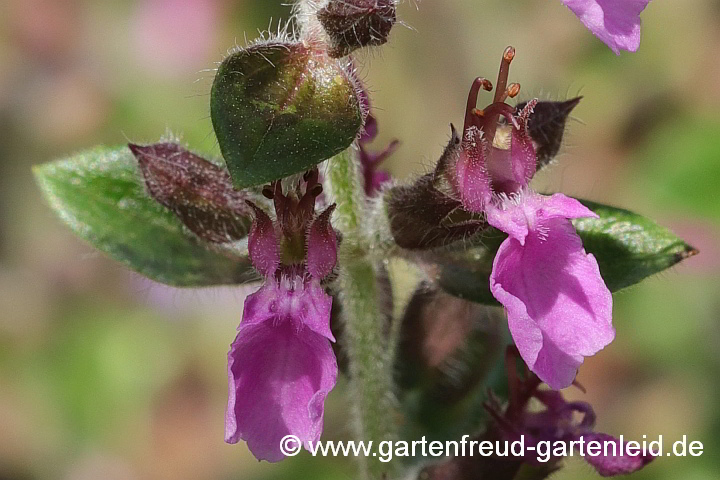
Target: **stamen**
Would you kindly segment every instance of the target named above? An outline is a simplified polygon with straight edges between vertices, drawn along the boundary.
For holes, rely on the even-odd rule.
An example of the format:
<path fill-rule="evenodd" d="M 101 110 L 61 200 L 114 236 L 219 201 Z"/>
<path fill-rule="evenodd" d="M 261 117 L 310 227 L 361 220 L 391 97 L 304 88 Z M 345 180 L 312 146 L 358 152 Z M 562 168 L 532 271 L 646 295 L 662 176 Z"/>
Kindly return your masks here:
<path fill-rule="evenodd" d="M 587 394 L 587 391 L 583 385 L 581 384 L 576 380 L 574 380 L 572 384 L 574 386 L 579 389 L 582 393 Z"/>
<path fill-rule="evenodd" d="M 497 80 L 497 88 L 495 92 L 495 96 L 494 103 L 501 102 L 500 97 L 505 93 L 507 86 L 510 65 L 515 55 L 515 48 L 509 45 L 504 51 Z"/>
<path fill-rule="evenodd" d="M 472 83 L 467 102 L 465 119 L 463 131 L 467 130 L 473 123 L 472 119 L 475 108 L 477 104 L 478 95 L 481 88 L 486 91 L 492 91 L 493 87 L 492 83 L 488 80 L 482 77 L 478 77 Z"/>
<path fill-rule="evenodd" d="M 281 223 L 283 222 L 280 219 L 284 218 L 287 213 L 289 206 L 288 198 L 283 193 L 282 186 L 282 182 L 279 180 L 271 183 L 270 188 L 273 189 L 273 197 L 272 197 L 276 213 L 276 216 Z"/>
<path fill-rule="evenodd" d="M 508 78 L 510 65 L 515 55 L 515 50 L 513 46 L 508 46 L 503 53 L 502 59 L 498 76 L 497 85 L 495 92 L 493 105 L 504 102 L 508 95 Z M 498 115 L 491 115 L 486 120 L 485 137 L 487 140 L 489 145 L 493 145 L 494 138 L 497 128 Z"/>
<path fill-rule="evenodd" d="M 503 102 L 508 98 L 513 98 L 517 96 L 519 94 L 520 90 L 520 84 L 518 83 L 511 83 L 513 84 L 509 84 L 507 88 L 503 94 L 500 98 L 499 102 Z"/>

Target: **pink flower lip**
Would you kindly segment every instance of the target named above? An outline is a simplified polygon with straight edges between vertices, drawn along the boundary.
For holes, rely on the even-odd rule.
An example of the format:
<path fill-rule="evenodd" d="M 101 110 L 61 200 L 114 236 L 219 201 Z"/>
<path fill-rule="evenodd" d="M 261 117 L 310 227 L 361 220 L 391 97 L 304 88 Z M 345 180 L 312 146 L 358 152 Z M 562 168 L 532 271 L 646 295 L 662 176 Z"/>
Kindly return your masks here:
<path fill-rule="evenodd" d="M 587 356 L 593 355 L 610 343 L 616 334 L 612 326 L 612 297 L 602 278 L 595 258 L 586 252 L 569 219 L 596 215 L 578 201 L 558 193 L 549 197 L 530 192 L 508 200 L 487 210 L 488 223 L 510 235 L 500 247 L 494 260 L 490 280 L 490 289 L 497 300 L 506 307 L 510 331 L 521 355 L 531 370 L 553 389 L 562 389 L 572 384 L 579 366 Z"/>

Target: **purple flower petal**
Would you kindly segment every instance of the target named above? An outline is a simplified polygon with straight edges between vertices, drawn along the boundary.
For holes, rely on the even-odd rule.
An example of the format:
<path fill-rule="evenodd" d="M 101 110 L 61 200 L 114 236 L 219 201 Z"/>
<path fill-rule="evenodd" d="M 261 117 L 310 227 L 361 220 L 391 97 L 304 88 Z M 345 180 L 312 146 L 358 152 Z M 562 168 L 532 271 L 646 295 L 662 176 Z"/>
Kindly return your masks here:
<path fill-rule="evenodd" d="M 511 137 L 511 163 L 515 182 L 522 186 L 527 186 L 534 175 L 536 171 L 536 165 L 537 159 L 535 149 L 527 128 L 529 119 L 532 113 L 534 108 L 537 104 L 537 100 L 533 100 L 528 102 L 518 115 L 514 117 L 517 124 L 517 128 L 512 128 Z"/>
<path fill-rule="evenodd" d="M 510 234 L 500 247 L 494 261 L 490 281 L 491 293 L 506 307 L 510 330 L 518 350 L 529 367 L 543 381 L 555 389 L 565 388 L 571 384 L 584 357 L 593 355 L 613 340 L 614 330 L 611 324 L 612 298 L 600 274 L 596 260 L 583 249 L 582 242 L 568 219 L 586 213 L 587 209 L 578 202 L 558 194 L 548 198 L 530 192 L 516 201 L 506 201 L 504 207 L 487 209 L 488 223 Z"/>
<path fill-rule="evenodd" d="M 305 327 L 334 342 L 335 339 L 330 329 L 330 315 L 332 304 L 332 299 L 316 281 L 304 282 L 300 277 L 293 280 L 283 279 L 279 284 L 272 282 L 264 286 L 254 293 L 248 296 L 245 301 L 241 326 L 248 324 L 259 323 L 270 321 L 289 321 L 295 323 L 297 329 L 300 330 Z"/>
<path fill-rule="evenodd" d="M 334 204 L 330 206 L 315 219 L 309 228 L 307 242 L 307 268 L 310 274 L 317 280 L 321 280 L 331 273 L 336 264 L 337 258 L 337 236 L 330 222 L 330 218 L 336 206 Z"/>
<path fill-rule="evenodd" d="M 455 167 L 454 182 L 464 208 L 472 212 L 482 212 L 492 196 L 491 182 L 486 163 L 486 143 L 482 137 L 482 132 L 472 125 L 465 133 Z"/>
<path fill-rule="evenodd" d="M 277 239 L 273 223 L 269 216 L 260 208 L 251 202 L 247 202 L 253 209 L 255 213 L 255 218 L 252 224 L 248 237 L 248 250 L 250 259 L 253 265 L 258 272 L 267 277 L 275 273 L 279 265 L 280 260 L 278 250 Z"/>
<path fill-rule="evenodd" d="M 641 21 L 639 15 L 646 7 L 650 0 L 563 0 L 564 4 L 571 10 L 592 33 L 605 43 L 618 55 L 623 50 L 634 52 L 639 48 L 641 33 Z"/>
<path fill-rule="evenodd" d="M 542 206 L 542 211 L 545 218 L 565 218 L 569 219 L 584 218 L 598 218 L 598 215 L 577 200 L 560 193 L 556 193 L 548 197 L 544 196 L 541 197 L 543 201 Z"/>
<path fill-rule="evenodd" d="M 621 451 L 620 441 L 613 436 L 603 433 L 591 433 L 581 436 L 585 439 L 586 444 L 591 441 L 596 441 L 600 443 L 600 452 L 605 454 L 605 441 L 615 445 L 615 451 L 613 451 L 613 446 L 609 446 L 607 451 L 609 455 L 603 455 L 595 456 L 585 455 L 585 460 L 596 469 L 599 474 L 606 477 L 632 473 L 642 468 L 655 458 L 652 454 L 642 455 L 641 451 L 639 455 L 629 455 L 627 451 Z"/>
<path fill-rule="evenodd" d="M 392 179 L 388 172 L 377 170 L 379 165 L 397 149 L 400 143 L 397 139 L 392 141 L 383 150 L 376 152 L 369 151 L 366 146 L 378 135 L 378 127 L 376 118 L 372 114 L 368 114 L 365 123 L 363 132 L 358 140 L 358 154 L 363 171 L 365 183 L 365 192 L 369 197 L 380 190 L 383 185 Z"/>
<path fill-rule="evenodd" d="M 323 427 L 324 400 L 335 384 L 337 375 L 337 363 L 329 341 L 310 329 L 298 329 L 296 324 L 290 321 L 279 319 L 273 321 L 242 323 L 228 355 L 228 372 L 230 391 L 227 411 L 225 440 L 229 443 L 236 443 L 241 439 L 246 441 L 250 450 L 257 459 L 276 462 L 285 458 L 279 448 L 281 438 L 290 434 L 297 436 L 307 448 L 309 442 L 319 440 Z"/>

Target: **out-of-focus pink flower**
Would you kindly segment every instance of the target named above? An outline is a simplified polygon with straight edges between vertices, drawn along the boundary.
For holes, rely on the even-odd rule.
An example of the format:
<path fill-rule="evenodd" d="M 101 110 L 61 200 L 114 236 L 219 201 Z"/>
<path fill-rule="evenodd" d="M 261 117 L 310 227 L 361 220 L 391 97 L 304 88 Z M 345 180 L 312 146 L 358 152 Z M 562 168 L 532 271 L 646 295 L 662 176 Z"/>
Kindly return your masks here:
<path fill-rule="evenodd" d="M 610 47 L 618 56 L 621 50 L 636 52 L 639 46 L 641 35 L 641 25 L 640 14 L 651 0 L 562 0 L 565 5 L 572 11 L 591 32 Z"/>
<path fill-rule="evenodd" d="M 379 191 L 383 185 L 391 180 L 390 174 L 385 171 L 378 170 L 379 165 L 396 150 L 400 142 L 397 140 L 392 140 L 383 150 L 376 152 L 372 152 L 367 149 L 367 144 L 371 143 L 378 134 L 377 120 L 370 112 L 366 118 L 363 133 L 358 140 L 359 156 L 363 170 L 366 194 L 370 196 Z"/>
<path fill-rule="evenodd" d="M 541 455 L 544 464 L 559 460 L 556 452 L 559 444 L 566 443 L 568 452 L 575 446 L 582 446 L 584 458 L 602 476 L 612 476 L 628 474 L 641 469 L 655 458 L 655 452 L 629 450 L 627 442 L 622 442 L 611 435 L 594 431 L 596 416 L 591 405 L 583 401 L 567 402 L 560 392 L 539 389 L 541 383 L 538 377 L 526 371 L 524 378 L 520 378 L 517 372 L 515 362 L 517 352 L 510 348 L 506 356 L 509 385 L 509 400 L 507 406 L 503 408 L 494 396 L 484 405 L 495 421 L 495 426 L 500 436 L 512 442 L 523 438 L 526 443 L 526 451 L 534 452 L 525 456 L 525 463 L 537 465 Z M 545 408 L 540 410 L 531 408 L 530 402 L 534 398 Z M 540 454 L 543 450 L 547 451 L 547 458 Z M 589 442 L 598 442 L 589 448 Z M 542 441 L 547 448 L 540 447 Z"/>
<path fill-rule="evenodd" d="M 141 0 L 135 10 L 132 34 L 136 50 L 148 69 L 162 76 L 172 76 L 200 70 L 213 52 L 213 47 L 220 17 L 221 0 Z"/>
<path fill-rule="evenodd" d="M 273 462 L 282 460 L 285 456 L 280 449 L 280 440 L 287 435 L 294 435 L 307 447 L 320 438 L 323 428 L 324 400 L 335 385 L 338 367 L 330 342 L 336 341 L 330 330 L 331 298 L 320 283 L 334 268 L 337 256 L 337 237 L 329 221 L 335 205 L 316 216 L 314 211 L 315 199 L 321 192 L 317 170 L 312 170 L 292 194 L 283 195 L 281 181 L 275 182 L 267 194 L 274 199 L 277 223 L 273 222 L 263 210 L 253 204 L 255 219 L 248 238 L 248 247 L 251 260 L 257 271 L 266 277 L 266 284 L 246 298 L 242 321 L 228 356 L 229 399 L 226 415 L 226 441 L 232 444 L 244 439 L 257 459 Z M 281 257 L 280 244 L 285 246 Z"/>

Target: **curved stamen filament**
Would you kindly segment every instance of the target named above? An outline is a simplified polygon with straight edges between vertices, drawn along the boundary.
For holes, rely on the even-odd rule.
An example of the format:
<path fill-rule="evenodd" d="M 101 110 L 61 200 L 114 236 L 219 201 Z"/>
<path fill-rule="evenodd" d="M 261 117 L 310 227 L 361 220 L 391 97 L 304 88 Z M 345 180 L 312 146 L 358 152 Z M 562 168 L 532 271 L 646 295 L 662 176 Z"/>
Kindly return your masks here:
<path fill-rule="evenodd" d="M 501 103 L 508 97 L 508 78 L 510 65 L 515 55 L 515 48 L 509 45 L 505 50 L 502 57 L 493 104 Z M 485 137 L 491 146 L 493 143 L 497 127 L 498 115 L 493 115 L 487 118 L 485 133 Z"/>
<path fill-rule="evenodd" d="M 467 130 L 470 126 L 474 124 L 473 119 L 473 115 L 476 110 L 478 95 L 481 88 L 486 91 L 492 91 L 493 87 L 492 83 L 484 77 L 478 77 L 473 82 L 468 96 L 463 132 Z"/>
<path fill-rule="evenodd" d="M 492 141 L 487 137 L 487 133 L 492 127 L 494 136 L 494 125 L 495 127 L 499 116 L 505 117 L 508 121 L 510 123 L 516 126 L 516 123 L 513 118 L 514 108 L 502 102 L 498 103 L 493 103 L 484 109 L 483 110 L 475 108 L 470 111 L 472 117 L 470 125 L 472 125 L 483 131 L 488 142 Z"/>

